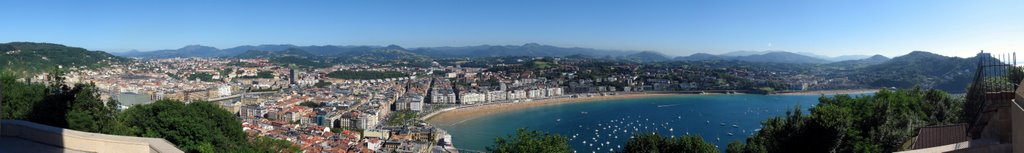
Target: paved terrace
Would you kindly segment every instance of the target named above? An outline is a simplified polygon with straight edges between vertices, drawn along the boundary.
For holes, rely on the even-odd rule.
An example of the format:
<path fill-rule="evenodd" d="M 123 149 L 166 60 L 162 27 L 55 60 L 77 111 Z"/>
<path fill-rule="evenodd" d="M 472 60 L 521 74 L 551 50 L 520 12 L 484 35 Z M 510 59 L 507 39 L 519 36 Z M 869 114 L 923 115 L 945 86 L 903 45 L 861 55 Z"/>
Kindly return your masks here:
<path fill-rule="evenodd" d="M 0 153 L 11 152 L 79 152 L 123 153 L 139 153 L 143 152 L 156 153 L 183 153 L 183 151 L 164 139 L 112 135 L 86 132 L 60 128 L 50 126 L 31 122 L 18 120 L 0 120 Z"/>

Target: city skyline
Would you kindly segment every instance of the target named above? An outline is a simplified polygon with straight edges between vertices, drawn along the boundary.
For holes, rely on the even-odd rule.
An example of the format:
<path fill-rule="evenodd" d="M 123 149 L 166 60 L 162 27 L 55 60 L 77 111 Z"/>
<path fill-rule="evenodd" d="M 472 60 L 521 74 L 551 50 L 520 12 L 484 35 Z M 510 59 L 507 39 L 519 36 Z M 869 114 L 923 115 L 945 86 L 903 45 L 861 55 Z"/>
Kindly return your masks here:
<path fill-rule="evenodd" d="M 47 2 L 0 2 L 7 6 L 20 6 L 7 9 L 0 16 L 14 22 L 0 25 L 7 32 L 0 36 L 2 42 L 24 41 L 57 43 L 83 47 L 92 50 L 114 51 L 174 49 L 194 44 L 225 48 L 246 45 L 275 44 L 314 45 L 369 45 L 382 46 L 394 44 L 409 48 L 451 46 L 544 44 L 565 47 L 579 47 L 614 50 L 657 51 L 672 56 L 684 56 L 696 53 L 720 54 L 735 51 L 757 51 L 772 50 L 813 53 L 830 56 L 879 54 L 891 57 L 919 50 L 950 56 L 969 57 L 981 50 L 1000 52 L 1017 51 L 1024 38 L 1012 37 L 1024 34 L 1023 21 L 1011 18 L 1024 13 L 1022 2 L 878 1 L 874 3 L 836 1 L 726 2 L 594 2 L 571 1 L 479 2 L 471 1 L 454 3 L 408 2 L 392 4 L 372 2 L 335 2 L 289 3 L 256 2 L 243 4 L 193 1 L 158 4 L 122 1 L 86 2 L 69 1 Z"/>

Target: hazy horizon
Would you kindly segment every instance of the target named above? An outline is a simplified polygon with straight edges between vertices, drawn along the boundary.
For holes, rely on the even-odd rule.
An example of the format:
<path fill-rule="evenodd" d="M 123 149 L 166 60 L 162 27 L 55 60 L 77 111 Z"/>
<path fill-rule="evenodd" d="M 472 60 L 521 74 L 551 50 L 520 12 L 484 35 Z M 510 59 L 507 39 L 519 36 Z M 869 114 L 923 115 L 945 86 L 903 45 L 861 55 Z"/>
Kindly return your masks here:
<path fill-rule="evenodd" d="M 776 51 L 805 52 L 828 56 L 881 54 L 890 57 L 902 55 L 917 50 L 949 56 L 971 57 L 981 50 L 996 52 L 1011 52 L 1024 47 L 1016 42 L 1024 42 L 1024 28 L 1024 20 L 1013 20 L 1024 13 L 1024 1 L 978 2 L 938 1 L 747 1 L 680 2 L 676 1 L 641 2 L 540 1 L 493 2 L 461 1 L 453 3 L 433 2 L 320 2 L 298 3 L 257 1 L 243 3 L 192 1 L 165 3 L 126 1 L 21 1 L 17 2 L 5 1 L 0 4 L 13 7 L 4 10 L 0 16 L 12 22 L 0 25 L 7 32 L 0 36 L 0 42 L 26 41 L 55 43 L 95 50 L 118 52 L 133 50 L 147 51 L 178 48 L 195 44 L 223 48 L 247 45 L 275 44 L 314 45 L 360 45 L 383 46 L 393 44 L 409 48 L 451 46 L 542 44 L 563 47 L 577 47 L 610 50 L 655 51 L 672 56 L 685 56 L 695 53 L 721 54 L 736 51 Z"/>
<path fill-rule="evenodd" d="M 806 51 L 780 50 L 738 50 L 718 52 L 695 52 L 683 54 L 674 54 L 670 52 L 655 50 L 636 50 L 616 49 L 594 48 L 595 49 L 617 51 L 656 51 L 669 56 L 669 58 L 675 58 L 675 56 L 684 56 L 691 55 L 695 53 L 709 53 L 719 55 L 731 53 L 747 54 L 754 53 L 758 54 L 762 53 L 782 51 L 809 55 L 813 54 L 811 58 L 819 58 L 813 55 L 820 55 L 827 56 L 827 58 L 839 58 L 839 56 L 858 55 L 866 55 L 865 57 L 872 55 L 880 54 L 891 58 L 902 55 L 915 51 L 926 51 L 947 56 L 957 56 L 959 55 L 944 54 L 928 50 L 908 50 L 904 52 L 898 52 L 894 51 L 893 54 L 872 53 L 868 54 L 847 54 L 829 55 Z M 351 44 L 347 45 L 329 44 L 320 44 L 304 45 L 281 43 L 276 44 L 249 44 L 233 46 L 220 47 L 201 44 L 189 44 L 174 48 L 168 48 L 149 50 L 140 50 L 136 49 L 126 50 L 115 50 L 117 51 L 85 48 L 91 50 L 97 50 L 107 52 L 125 52 L 138 51 L 142 52 L 164 50 L 172 50 L 194 45 L 198 45 L 212 47 L 219 49 L 224 49 L 243 46 L 276 45 L 314 46 L 326 46 L 330 45 L 339 46 L 378 46 L 382 47 L 390 45 L 397 45 L 406 48 L 418 48 L 441 47 L 454 47 L 477 46 L 485 45 L 496 46 L 520 46 L 525 44 L 487 44 L 471 45 L 455 46 L 451 45 L 437 46 L 431 46 L 409 47 L 398 44 L 374 45 L 363 45 Z M 970 58 L 975 55 L 982 50 L 978 50 L 966 56 L 960 55 L 959 58 Z M 552 45 L 552 46 L 569 48 L 574 47 L 590 48 L 591 47 L 573 46 L 562 46 Z M 550 45 L 552 44 L 536 43 L 543 45 Z M 528 42 L 532 44 L 536 42 Z M 992 51 L 984 51 L 988 53 Z"/>

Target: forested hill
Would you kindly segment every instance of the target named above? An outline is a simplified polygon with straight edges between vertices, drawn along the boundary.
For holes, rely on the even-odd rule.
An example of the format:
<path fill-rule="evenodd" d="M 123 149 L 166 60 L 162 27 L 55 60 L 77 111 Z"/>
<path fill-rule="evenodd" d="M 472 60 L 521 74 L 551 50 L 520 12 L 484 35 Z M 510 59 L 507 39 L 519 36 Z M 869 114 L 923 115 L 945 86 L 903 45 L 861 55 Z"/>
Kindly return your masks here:
<path fill-rule="evenodd" d="M 126 58 L 114 56 L 102 51 L 91 51 L 77 47 L 71 47 L 58 44 L 46 43 L 20 42 L 13 42 L 9 43 L 4 43 L 0 44 L 0 70 L 13 72 L 19 75 L 30 75 L 48 71 L 58 66 L 62 66 L 66 68 L 84 68 L 88 69 L 108 66 L 113 62 L 127 62 L 132 60 Z"/>
<path fill-rule="evenodd" d="M 926 88 L 938 89 L 953 93 L 961 93 L 965 91 L 967 86 L 973 77 L 977 62 L 979 57 L 964 58 L 944 56 L 928 52 L 920 51 L 915 51 L 906 55 L 893 58 L 879 64 L 868 66 L 858 69 L 852 77 L 858 80 L 864 80 L 866 84 L 877 87 L 888 87 L 907 88 L 915 86 Z M 992 58 L 989 55 L 982 58 Z M 994 61 L 997 59 L 989 59 Z"/>

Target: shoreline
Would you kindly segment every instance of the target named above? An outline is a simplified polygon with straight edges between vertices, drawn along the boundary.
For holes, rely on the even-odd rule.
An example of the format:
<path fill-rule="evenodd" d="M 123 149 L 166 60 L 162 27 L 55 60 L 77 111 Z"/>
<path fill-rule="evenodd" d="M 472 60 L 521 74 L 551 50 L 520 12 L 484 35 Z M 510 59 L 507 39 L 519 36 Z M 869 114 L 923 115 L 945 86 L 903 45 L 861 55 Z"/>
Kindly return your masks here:
<path fill-rule="evenodd" d="M 784 92 L 774 94 L 776 95 L 827 95 L 848 94 L 855 94 L 870 93 L 874 93 L 880 91 L 880 89 L 842 89 L 840 90 L 822 90 L 806 91 Z"/>
<path fill-rule="evenodd" d="M 431 124 L 438 125 L 453 125 L 464 121 L 497 113 L 517 110 L 542 106 L 556 105 L 563 104 L 586 102 L 596 102 L 606 100 L 656 97 L 684 95 L 696 95 L 694 94 L 668 93 L 647 93 L 639 92 L 637 93 L 621 93 L 614 95 L 594 95 L 591 97 L 583 97 L 584 95 L 579 95 L 575 98 L 569 97 L 541 99 L 538 100 L 515 102 L 491 103 L 446 109 L 436 112 L 431 116 L 424 116 L 424 120 Z"/>
<path fill-rule="evenodd" d="M 583 97 L 589 94 L 575 95 L 580 97 L 560 97 L 528 101 L 492 103 L 455 107 L 442 110 L 421 117 L 421 119 L 431 124 L 438 125 L 452 125 L 473 119 L 493 114 L 510 111 L 543 106 L 564 104 L 610 100 L 657 97 L 670 96 L 694 96 L 717 95 L 728 95 L 715 93 L 709 94 L 699 94 L 679 92 L 636 92 L 632 93 L 619 93 L 612 95 L 590 94 L 592 97 Z M 814 95 L 851 94 L 868 93 L 880 91 L 878 89 L 846 89 L 842 90 L 827 90 L 805 91 L 778 93 L 770 95 Z"/>

